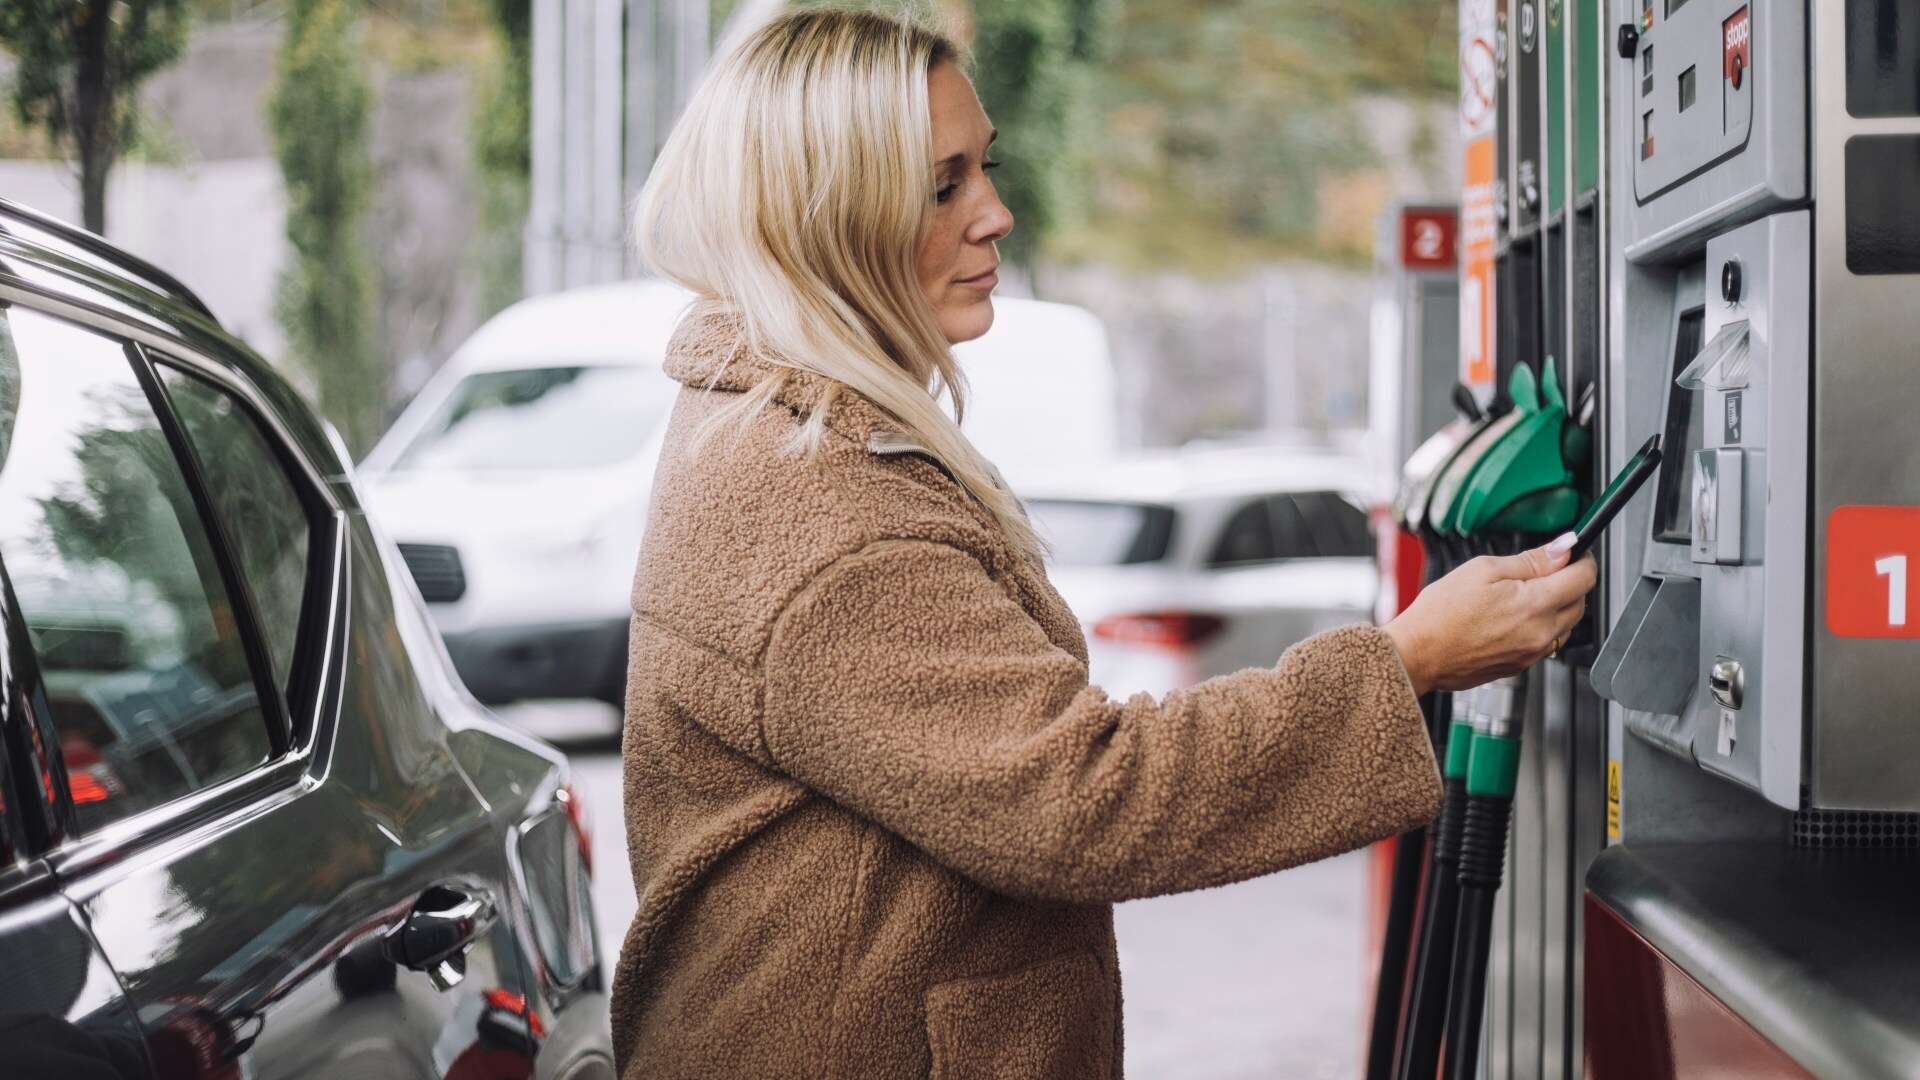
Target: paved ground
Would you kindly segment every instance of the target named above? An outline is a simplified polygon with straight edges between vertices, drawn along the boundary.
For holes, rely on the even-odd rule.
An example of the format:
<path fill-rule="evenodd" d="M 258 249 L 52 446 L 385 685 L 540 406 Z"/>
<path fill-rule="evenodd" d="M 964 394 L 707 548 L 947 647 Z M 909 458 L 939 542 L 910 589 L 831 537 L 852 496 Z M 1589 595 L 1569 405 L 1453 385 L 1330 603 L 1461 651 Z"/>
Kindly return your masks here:
<path fill-rule="evenodd" d="M 1118 908 L 1117 923 L 1126 992 L 1127 1070 L 1131 1078 L 1193 1080 L 1343 1080 L 1358 1074 L 1368 982 L 1363 972 L 1363 860 L 1356 854 L 1227 888 L 1126 904 Z M 527 727 L 549 738 L 571 739 L 576 784 L 586 802 L 593 828 L 596 907 L 604 950 L 610 962 L 636 905 L 624 850 L 618 758 L 611 746 L 576 741 L 609 719 L 588 710 L 544 710 L 511 714 Z"/>

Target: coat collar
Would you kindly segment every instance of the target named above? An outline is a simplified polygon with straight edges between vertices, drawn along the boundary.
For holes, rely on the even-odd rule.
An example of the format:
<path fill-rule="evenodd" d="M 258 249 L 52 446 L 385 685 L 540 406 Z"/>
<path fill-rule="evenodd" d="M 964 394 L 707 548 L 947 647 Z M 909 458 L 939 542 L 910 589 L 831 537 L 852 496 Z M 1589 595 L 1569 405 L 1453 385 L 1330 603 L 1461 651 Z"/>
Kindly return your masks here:
<path fill-rule="evenodd" d="M 668 346 L 664 366 L 665 373 L 688 387 L 738 393 L 750 391 L 769 378 L 784 373 L 786 377 L 773 400 L 801 416 L 810 416 L 833 385 L 831 380 L 812 372 L 779 364 L 748 346 L 740 317 L 729 313 L 696 310 L 685 317 Z M 881 407 L 857 392 L 842 386 L 828 407 L 823 421 L 828 428 L 876 454 L 926 453 L 925 449 L 900 432 L 900 426 Z"/>

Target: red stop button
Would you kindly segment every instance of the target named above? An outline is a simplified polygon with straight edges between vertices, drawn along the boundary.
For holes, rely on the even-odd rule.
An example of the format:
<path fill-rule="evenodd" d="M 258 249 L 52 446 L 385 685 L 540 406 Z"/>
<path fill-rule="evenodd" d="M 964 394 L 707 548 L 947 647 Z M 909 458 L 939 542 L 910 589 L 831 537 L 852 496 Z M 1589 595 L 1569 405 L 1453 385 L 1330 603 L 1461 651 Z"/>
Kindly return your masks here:
<path fill-rule="evenodd" d="M 1723 22 L 1723 76 L 1735 90 L 1741 89 L 1751 65 L 1751 24 L 1749 7 L 1743 6 Z"/>
<path fill-rule="evenodd" d="M 1920 506 L 1842 506 L 1833 511 L 1827 521 L 1826 619 L 1829 630 L 1838 637 L 1875 638 L 1920 638 Z"/>

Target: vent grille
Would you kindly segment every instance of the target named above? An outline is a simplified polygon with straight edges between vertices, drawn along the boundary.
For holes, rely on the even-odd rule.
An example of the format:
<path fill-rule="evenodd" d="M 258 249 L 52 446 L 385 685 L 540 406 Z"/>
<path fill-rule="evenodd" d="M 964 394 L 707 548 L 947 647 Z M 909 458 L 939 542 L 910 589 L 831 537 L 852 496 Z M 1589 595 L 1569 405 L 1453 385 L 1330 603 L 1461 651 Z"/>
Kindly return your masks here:
<path fill-rule="evenodd" d="M 1920 849 L 1920 813 L 1898 812 L 1802 810 L 1794 815 L 1792 826 L 1793 845 L 1797 847 L 1829 849 Z"/>
<path fill-rule="evenodd" d="M 448 545 L 398 544 L 402 556 L 424 599 L 429 602 L 440 603 L 458 601 L 466 592 L 466 583 L 458 551 Z"/>

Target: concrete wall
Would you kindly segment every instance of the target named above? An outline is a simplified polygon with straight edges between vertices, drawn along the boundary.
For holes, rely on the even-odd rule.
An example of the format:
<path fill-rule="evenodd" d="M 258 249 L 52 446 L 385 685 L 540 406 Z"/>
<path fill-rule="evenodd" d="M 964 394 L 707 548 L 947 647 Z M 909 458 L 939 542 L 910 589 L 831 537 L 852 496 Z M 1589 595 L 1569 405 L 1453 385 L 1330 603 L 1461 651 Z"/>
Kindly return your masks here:
<path fill-rule="evenodd" d="M 113 241 L 165 269 L 202 297 L 230 330 L 271 359 L 280 357 L 285 340 L 272 316 L 273 289 L 286 246 L 282 227 L 285 203 L 278 170 L 270 159 L 251 158 L 172 166 L 124 162 L 111 176 L 107 214 Z M 55 216 L 78 221 L 80 199 L 76 173 L 64 162 L 0 160 L 0 193 Z"/>
<path fill-rule="evenodd" d="M 1123 446 L 1168 447 L 1199 439 L 1231 439 L 1262 431 L 1272 438 L 1317 443 L 1333 439 L 1336 433 L 1367 426 L 1369 276 L 1363 272 L 1310 263 L 1268 265 L 1231 278 L 1208 280 L 1177 273 L 1129 273 L 1096 266 L 1051 268 L 1043 275 L 1045 298 L 1086 306 L 1107 324 L 1118 376 Z"/>
<path fill-rule="evenodd" d="M 1107 321 L 1119 376 L 1122 443 L 1134 447 L 1168 447 L 1199 439 L 1248 438 L 1357 446 L 1368 425 L 1369 333 L 1373 292 L 1372 270 L 1356 258 L 1371 255 L 1379 215 L 1391 202 L 1405 200 L 1456 201 L 1462 167 L 1454 104 L 1372 99 L 1361 102 L 1359 112 L 1374 145 L 1376 165 L 1325 180 L 1319 193 L 1320 247 L 1356 260 L 1351 264 L 1301 261 L 1279 262 L 1213 277 L 1180 272 L 1130 272 L 1103 266 L 1048 266 L 1039 275 L 1042 297 L 1086 306 Z"/>
<path fill-rule="evenodd" d="M 266 112 L 274 81 L 282 26 L 274 22 L 198 25 L 183 57 L 143 86 L 142 99 L 167 164 L 135 160 L 118 164 L 109 182 L 108 235 L 113 241 L 167 269 L 201 295 L 229 329 L 277 364 L 283 360 L 285 339 L 273 315 L 273 299 L 286 254 L 285 201 Z M 367 233 L 380 281 L 380 343 L 393 365 L 396 403 L 410 394 L 479 323 L 480 270 L 468 261 L 476 195 L 468 122 L 472 84 L 462 67 L 449 66 L 422 72 L 375 71 L 371 151 L 376 177 Z M 80 217 L 77 178 L 65 162 L 0 160 L 0 192 L 69 221 Z"/>

